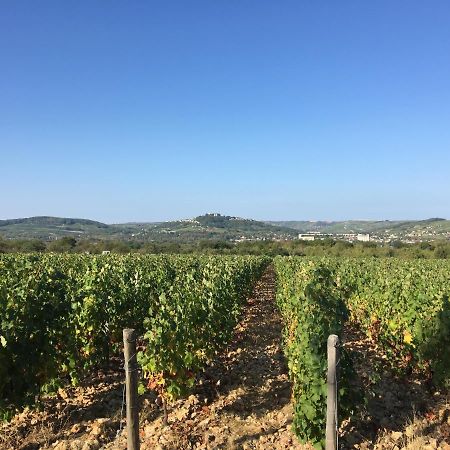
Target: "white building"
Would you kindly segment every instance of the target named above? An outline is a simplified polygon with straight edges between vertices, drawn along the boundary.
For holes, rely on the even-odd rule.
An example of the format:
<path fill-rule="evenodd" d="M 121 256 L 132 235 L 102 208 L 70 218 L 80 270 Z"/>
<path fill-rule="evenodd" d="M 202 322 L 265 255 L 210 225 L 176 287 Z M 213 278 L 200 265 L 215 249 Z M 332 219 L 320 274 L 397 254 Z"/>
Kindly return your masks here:
<path fill-rule="evenodd" d="M 315 239 L 315 235 L 311 234 L 299 234 L 298 237 L 299 240 L 310 241 L 314 241 Z"/>

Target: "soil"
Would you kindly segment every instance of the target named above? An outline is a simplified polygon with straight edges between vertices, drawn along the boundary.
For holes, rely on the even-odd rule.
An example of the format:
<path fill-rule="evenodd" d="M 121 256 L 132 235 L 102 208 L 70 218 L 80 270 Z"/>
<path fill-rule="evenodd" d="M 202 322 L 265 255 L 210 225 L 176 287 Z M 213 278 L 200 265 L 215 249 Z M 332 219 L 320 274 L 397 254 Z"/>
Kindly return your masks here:
<path fill-rule="evenodd" d="M 411 373 L 407 376 L 400 376 L 389 366 L 387 358 L 376 344 L 371 341 L 355 328 L 348 326 L 344 337 L 344 344 L 351 352 L 354 365 L 357 376 L 353 383 L 353 390 L 364 394 L 364 399 L 355 411 L 354 416 L 343 421 L 341 427 L 341 443 L 343 448 L 378 449 L 443 449 L 450 450 L 450 396 L 448 390 L 437 390 L 430 381 L 417 373 Z"/>
<path fill-rule="evenodd" d="M 192 395 L 169 406 L 168 426 L 163 426 L 163 412 L 156 395 L 150 392 L 141 398 L 140 429 L 141 448 L 165 450 L 186 449 L 311 449 L 297 441 L 290 428 L 292 420 L 291 387 L 281 345 L 282 325 L 280 316 L 275 304 L 275 281 L 273 269 L 269 268 L 257 284 L 253 294 L 243 308 L 242 319 L 235 329 L 232 342 L 199 376 Z M 374 379 L 375 366 L 383 364 L 383 357 L 375 346 L 362 337 L 357 330 L 348 329 L 344 338 L 346 346 L 355 353 L 357 374 L 354 389 L 365 391 L 369 400 L 366 405 L 358 408 L 353 417 L 342 421 L 340 448 L 383 449 L 450 449 L 450 413 L 448 392 L 438 392 L 419 379 L 400 380 L 387 370 L 381 379 Z M 67 450 L 126 449 L 126 439 L 123 403 L 123 362 L 118 358 L 112 360 L 110 368 L 95 372 L 78 386 L 60 389 L 57 394 L 41 399 L 37 408 L 25 410 L 15 415 L 11 421 L 0 426 L 0 449 L 23 450 L 46 449 Z"/>

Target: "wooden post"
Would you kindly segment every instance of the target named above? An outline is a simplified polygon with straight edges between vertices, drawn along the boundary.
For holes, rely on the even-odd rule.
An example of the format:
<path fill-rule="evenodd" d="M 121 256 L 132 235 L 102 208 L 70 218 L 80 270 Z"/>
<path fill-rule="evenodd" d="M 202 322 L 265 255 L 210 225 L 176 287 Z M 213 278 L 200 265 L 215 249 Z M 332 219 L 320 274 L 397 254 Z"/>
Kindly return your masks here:
<path fill-rule="evenodd" d="M 327 405 L 326 428 L 326 450 L 337 450 L 337 387 L 336 366 L 338 355 L 338 349 L 339 339 L 337 335 L 329 335 L 327 342 L 327 359 L 328 363 L 327 380 Z"/>
<path fill-rule="evenodd" d="M 136 334 L 134 329 L 124 329 L 123 334 L 124 348 L 126 383 L 126 414 L 127 436 L 127 450 L 139 450 L 140 446 L 139 441 L 139 424 L 138 391 L 138 368 L 136 354 Z"/>

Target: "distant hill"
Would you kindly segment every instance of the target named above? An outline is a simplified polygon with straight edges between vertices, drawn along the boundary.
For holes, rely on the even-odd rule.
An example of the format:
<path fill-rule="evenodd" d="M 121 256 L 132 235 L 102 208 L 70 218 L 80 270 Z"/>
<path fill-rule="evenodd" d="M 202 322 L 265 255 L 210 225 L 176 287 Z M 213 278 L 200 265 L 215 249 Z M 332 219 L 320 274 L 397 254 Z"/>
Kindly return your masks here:
<path fill-rule="evenodd" d="M 398 240 L 409 241 L 443 239 L 450 239 L 450 220 L 435 218 L 417 221 L 279 221 L 265 222 L 214 213 L 210 213 L 189 219 L 165 222 L 108 224 L 86 219 L 50 217 L 44 216 L 6 220 L 0 220 L 0 237 L 8 239 L 29 239 L 52 240 L 71 235 L 77 239 L 107 239 L 163 242 L 167 241 L 186 242 L 201 240 L 223 240 L 232 241 L 278 239 L 292 239 L 297 237 L 299 233 L 318 232 L 329 234 L 368 233 L 376 240 L 380 241 Z"/>
<path fill-rule="evenodd" d="M 30 239 L 53 240 L 65 236 L 71 236 L 81 239 L 116 239 L 150 241 L 191 241 L 203 239 L 216 239 L 233 241 L 251 239 L 277 239 L 292 238 L 298 234 L 295 230 L 258 221 L 213 213 L 189 219 L 176 221 L 152 223 L 129 223 L 108 225 L 100 222 L 84 219 L 50 217 L 44 216 L 0 221 L 0 237 L 11 239 Z"/>
<path fill-rule="evenodd" d="M 286 227 L 297 230 L 300 233 L 317 232 L 334 234 L 355 233 L 367 233 L 385 239 L 413 240 L 419 238 L 425 240 L 443 238 L 445 239 L 450 238 L 450 221 L 440 218 L 429 218 L 431 219 L 412 221 L 391 221 L 387 220 L 381 221 L 356 221 L 352 220 L 348 221 L 272 221 L 267 223 L 272 225 Z"/>
<path fill-rule="evenodd" d="M 132 237 L 147 240 L 163 241 L 164 240 L 193 241 L 201 239 L 208 239 L 231 240 L 233 241 L 251 239 L 278 239 L 291 238 L 297 235 L 296 231 L 285 227 L 273 225 L 258 221 L 231 216 L 226 216 L 216 213 L 211 213 L 189 219 L 151 224 L 135 224 L 119 225 L 119 227 L 128 227 L 129 232 L 131 230 L 130 226 L 136 227 Z"/>
<path fill-rule="evenodd" d="M 108 233 L 110 226 L 106 224 L 88 219 L 64 218 L 45 216 L 39 216 L 35 217 L 4 220 L 0 220 L 0 236 L 6 238 L 13 239 L 36 239 L 49 240 L 68 235 L 75 236 L 102 236 Z"/>
<path fill-rule="evenodd" d="M 49 226 L 76 225 L 92 225 L 104 228 L 109 227 L 106 224 L 99 222 L 87 219 L 69 218 L 63 218 L 47 216 L 35 216 L 37 217 L 23 218 L 14 219 L 6 220 L 0 220 L 0 226 L 17 225 L 45 226 Z"/>
<path fill-rule="evenodd" d="M 297 230 L 302 233 L 312 232 L 335 233 L 368 233 L 378 231 L 387 227 L 391 228 L 399 225 L 411 223 L 406 221 L 356 221 L 352 220 L 350 221 L 286 221 L 266 222 L 269 224 L 287 227 Z"/>

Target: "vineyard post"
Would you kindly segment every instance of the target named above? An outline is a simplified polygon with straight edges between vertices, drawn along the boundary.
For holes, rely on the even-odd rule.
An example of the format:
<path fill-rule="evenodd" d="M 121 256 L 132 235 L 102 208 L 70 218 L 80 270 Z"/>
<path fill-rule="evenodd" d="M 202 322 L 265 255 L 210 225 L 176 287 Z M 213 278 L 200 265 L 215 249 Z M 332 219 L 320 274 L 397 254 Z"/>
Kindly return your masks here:
<path fill-rule="evenodd" d="M 126 414 L 127 436 L 127 450 L 139 450 L 139 415 L 137 390 L 138 386 L 138 368 L 136 354 L 136 334 L 134 329 L 124 329 L 123 332 L 124 350 L 126 382 Z"/>
<path fill-rule="evenodd" d="M 326 450 L 337 450 L 337 384 L 336 369 L 338 354 L 338 349 L 339 339 L 337 335 L 329 335 L 327 342 L 327 359 L 328 363 L 327 378 L 327 404 L 326 427 Z"/>

